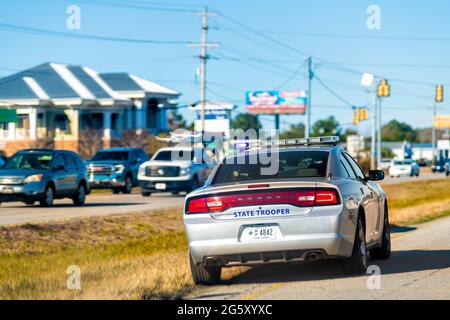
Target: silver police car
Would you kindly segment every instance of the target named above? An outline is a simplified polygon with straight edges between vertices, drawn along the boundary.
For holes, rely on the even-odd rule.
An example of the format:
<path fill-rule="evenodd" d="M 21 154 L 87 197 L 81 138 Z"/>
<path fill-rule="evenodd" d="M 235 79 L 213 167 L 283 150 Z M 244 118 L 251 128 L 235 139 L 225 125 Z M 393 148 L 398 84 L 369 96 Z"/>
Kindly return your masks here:
<path fill-rule="evenodd" d="M 221 269 L 225 267 L 326 259 L 342 259 L 342 271 L 346 274 L 361 274 L 366 272 L 369 254 L 372 259 L 388 259 L 390 255 L 390 230 L 388 216 L 388 202 L 380 185 L 374 182 L 385 179 L 383 171 L 373 170 L 366 176 L 358 164 L 344 149 L 337 145 L 338 137 L 321 137 L 306 139 L 293 139 L 273 142 L 267 146 L 225 158 L 213 171 L 204 187 L 187 195 L 185 203 L 184 220 L 189 246 L 191 271 L 195 283 L 211 285 L 220 281 Z M 261 169 L 268 169 L 267 155 L 276 160 L 277 170 L 269 176 Z"/>

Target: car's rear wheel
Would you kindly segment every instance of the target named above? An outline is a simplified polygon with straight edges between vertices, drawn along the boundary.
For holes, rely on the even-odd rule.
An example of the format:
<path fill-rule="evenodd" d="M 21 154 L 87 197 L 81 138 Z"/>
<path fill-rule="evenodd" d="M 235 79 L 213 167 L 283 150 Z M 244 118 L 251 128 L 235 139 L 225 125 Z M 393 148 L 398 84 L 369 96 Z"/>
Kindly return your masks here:
<path fill-rule="evenodd" d="M 119 194 L 121 191 L 121 189 L 119 188 L 113 188 L 112 191 L 113 194 Z"/>
<path fill-rule="evenodd" d="M 206 267 L 202 264 L 195 264 L 190 254 L 190 267 L 193 280 L 195 284 L 213 285 L 217 284 L 220 280 L 221 274 L 221 267 Z"/>
<path fill-rule="evenodd" d="M 85 204 L 86 196 L 86 187 L 82 184 L 78 187 L 76 195 L 72 198 L 74 205 L 81 206 Z"/>
<path fill-rule="evenodd" d="M 389 259 L 391 254 L 391 243 L 390 238 L 391 240 L 390 231 L 390 227 L 387 207 L 385 210 L 385 214 L 383 228 L 382 246 L 379 248 L 374 249 L 370 250 L 370 257 L 375 260 L 382 260 Z"/>
<path fill-rule="evenodd" d="M 49 207 L 53 205 L 55 192 L 52 186 L 47 186 L 45 190 L 41 200 L 40 201 L 40 205 L 44 207 Z"/>
<path fill-rule="evenodd" d="M 366 246 L 365 233 L 361 214 L 358 217 L 357 226 L 355 234 L 355 238 L 351 257 L 343 261 L 342 265 L 342 269 L 343 273 L 347 275 L 351 275 L 364 274 L 367 269 L 367 250 Z"/>

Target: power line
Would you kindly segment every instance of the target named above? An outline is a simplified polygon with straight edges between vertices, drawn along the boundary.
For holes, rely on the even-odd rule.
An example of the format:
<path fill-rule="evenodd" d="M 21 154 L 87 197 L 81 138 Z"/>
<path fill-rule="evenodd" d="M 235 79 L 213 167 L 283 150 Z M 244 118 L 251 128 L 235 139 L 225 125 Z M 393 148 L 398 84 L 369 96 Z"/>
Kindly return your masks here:
<path fill-rule="evenodd" d="M 44 29 L 23 26 L 3 23 L 0 23 L 0 30 L 11 32 L 15 32 L 33 34 L 37 34 L 41 35 L 62 37 L 73 38 L 87 40 L 105 41 L 116 42 L 132 43 L 137 44 L 155 44 L 178 45 L 185 45 L 191 43 L 190 41 L 170 40 L 158 40 L 142 39 L 124 38 L 104 36 L 93 35 L 89 35 L 73 33 L 56 31 Z"/>
<path fill-rule="evenodd" d="M 315 74 L 314 77 L 322 86 L 323 87 L 334 96 L 339 100 L 345 104 L 351 107 L 355 106 L 353 104 L 341 96 L 328 86 L 325 82 L 321 80 L 321 78 L 316 75 L 318 74 Z"/>

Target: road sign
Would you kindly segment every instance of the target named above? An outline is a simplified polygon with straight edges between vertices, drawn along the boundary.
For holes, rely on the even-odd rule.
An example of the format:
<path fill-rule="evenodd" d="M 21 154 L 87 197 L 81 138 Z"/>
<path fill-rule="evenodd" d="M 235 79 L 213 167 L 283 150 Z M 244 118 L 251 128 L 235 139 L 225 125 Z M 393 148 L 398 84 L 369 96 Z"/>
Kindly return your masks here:
<path fill-rule="evenodd" d="M 1 109 L 0 107 L 0 123 L 5 123 L 16 122 L 18 121 L 17 116 L 16 110 L 14 109 Z"/>
<path fill-rule="evenodd" d="M 250 91 L 246 92 L 246 107 L 249 112 L 253 114 L 305 114 L 307 103 L 307 96 L 305 91 L 286 91 L 270 90 L 268 91 Z"/>
<path fill-rule="evenodd" d="M 434 124 L 435 128 L 440 129 L 450 129 L 450 115 L 438 115 L 434 117 Z"/>

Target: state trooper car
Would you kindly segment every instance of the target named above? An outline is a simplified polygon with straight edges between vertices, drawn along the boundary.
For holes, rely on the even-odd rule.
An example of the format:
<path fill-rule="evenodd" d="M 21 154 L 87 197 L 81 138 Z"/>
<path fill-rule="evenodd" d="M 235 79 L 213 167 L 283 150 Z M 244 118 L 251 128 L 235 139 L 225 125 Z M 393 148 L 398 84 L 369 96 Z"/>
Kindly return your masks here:
<path fill-rule="evenodd" d="M 220 279 L 221 269 L 225 267 L 324 259 L 342 259 L 342 271 L 346 274 L 361 274 L 366 272 L 368 255 L 373 259 L 388 259 L 390 255 L 390 234 L 387 199 L 382 189 L 375 181 L 384 180 L 384 171 L 373 170 L 366 176 L 355 160 L 342 148 L 337 145 L 338 137 L 322 137 L 316 138 L 275 141 L 265 146 L 226 158 L 214 170 L 203 187 L 187 195 L 184 212 L 184 222 L 189 244 L 191 272 L 196 284 L 216 284 Z M 268 154 L 276 160 L 279 168 L 272 175 L 263 175 L 261 169 L 270 166 L 262 159 Z"/>

